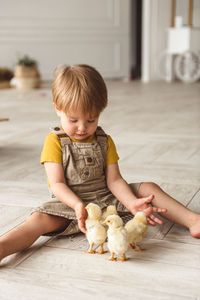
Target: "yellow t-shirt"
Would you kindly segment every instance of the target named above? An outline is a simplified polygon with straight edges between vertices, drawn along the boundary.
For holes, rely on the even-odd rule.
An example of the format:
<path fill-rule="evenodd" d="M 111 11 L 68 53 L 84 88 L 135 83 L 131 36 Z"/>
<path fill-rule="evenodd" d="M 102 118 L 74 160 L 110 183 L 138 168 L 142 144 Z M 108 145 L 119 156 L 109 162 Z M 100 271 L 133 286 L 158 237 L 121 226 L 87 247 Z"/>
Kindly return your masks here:
<path fill-rule="evenodd" d="M 46 162 L 49 162 L 62 163 L 62 149 L 60 141 L 56 135 L 55 133 L 51 133 L 46 137 L 45 141 L 41 155 L 40 163 L 43 164 Z M 106 163 L 107 165 L 116 163 L 119 159 L 119 157 L 117 153 L 115 145 L 112 139 L 108 134 L 107 137 L 107 148 Z M 81 142 L 89 143 L 93 142 L 94 138 L 94 136 L 92 136 Z M 74 140 L 72 139 L 73 142 L 79 142 L 81 141 Z"/>

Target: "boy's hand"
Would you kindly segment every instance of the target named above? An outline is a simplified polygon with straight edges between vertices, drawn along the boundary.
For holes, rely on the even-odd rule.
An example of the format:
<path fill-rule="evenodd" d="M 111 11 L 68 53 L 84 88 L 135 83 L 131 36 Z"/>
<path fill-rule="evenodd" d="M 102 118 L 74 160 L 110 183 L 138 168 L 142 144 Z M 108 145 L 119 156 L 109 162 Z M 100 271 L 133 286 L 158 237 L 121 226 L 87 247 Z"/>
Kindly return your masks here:
<path fill-rule="evenodd" d="M 77 204 L 75 208 L 75 211 L 78 222 L 79 229 L 85 234 L 87 230 L 86 229 L 85 225 L 85 221 L 87 217 L 87 212 L 83 203 L 79 203 L 81 204 Z"/>
<path fill-rule="evenodd" d="M 148 223 L 154 226 L 155 226 L 157 222 L 158 224 L 162 225 L 163 223 L 159 218 L 155 217 L 152 213 L 154 212 L 159 213 L 163 213 L 167 211 L 167 209 L 163 208 L 159 208 L 152 206 L 149 205 L 149 203 L 151 203 L 154 197 L 154 195 L 150 195 L 149 197 L 141 198 L 135 200 L 132 205 L 130 209 L 131 213 L 135 215 L 137 211 L 142 211 L 146 214 Z"/>

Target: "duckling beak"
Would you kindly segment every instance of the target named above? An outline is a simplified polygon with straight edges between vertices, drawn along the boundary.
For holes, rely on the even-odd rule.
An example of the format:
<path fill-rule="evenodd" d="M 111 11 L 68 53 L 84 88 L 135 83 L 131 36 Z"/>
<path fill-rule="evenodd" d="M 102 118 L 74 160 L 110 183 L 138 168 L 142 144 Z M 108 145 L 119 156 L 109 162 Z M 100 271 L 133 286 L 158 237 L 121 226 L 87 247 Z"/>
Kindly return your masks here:
<path fill-rule="evenodd" d="M 107 225 L 107 221 L 105 220 L 104 219 L 103 224 Z"/>

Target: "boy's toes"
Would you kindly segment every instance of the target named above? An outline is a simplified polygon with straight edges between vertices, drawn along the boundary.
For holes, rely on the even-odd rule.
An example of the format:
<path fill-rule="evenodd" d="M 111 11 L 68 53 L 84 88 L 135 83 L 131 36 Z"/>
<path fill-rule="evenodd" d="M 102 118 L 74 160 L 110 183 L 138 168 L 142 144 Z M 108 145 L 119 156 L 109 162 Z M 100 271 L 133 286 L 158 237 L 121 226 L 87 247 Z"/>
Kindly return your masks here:
<path fill-rule="evenodd" d="M 189 228 L 191 236 L 195 238 L 200 238 L 200 217 L 199 220 Z"/>
<path fill-rule="evenodd" d="M 192 237 L 196 238 L 200 238 L 200 227 L 199 230 L 192 228 L 191 230 L 190 228 L 190 233 Z"/>

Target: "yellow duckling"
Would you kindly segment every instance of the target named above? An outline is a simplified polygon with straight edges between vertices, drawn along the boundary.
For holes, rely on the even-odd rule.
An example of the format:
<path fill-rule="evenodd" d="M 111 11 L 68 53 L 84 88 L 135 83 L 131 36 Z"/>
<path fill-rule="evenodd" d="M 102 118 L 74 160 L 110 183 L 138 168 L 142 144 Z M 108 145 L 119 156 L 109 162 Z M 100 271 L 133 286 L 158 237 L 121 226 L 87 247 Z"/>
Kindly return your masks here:
<path fill-rule="evenodd" d="M 147 231 L 148 227 L 147 223 L 147 219 L 145 213 L 143 212 L 137 212 L 134 217 L 134 218 L 127 222 L 125 226 L 126 231 L 127 229 L 128 235 L 128 240 L 131 247 L 136 251 L 141 251 L 145 249 L 141 249 L 136 243 L 142 240 L 143 237 Z"/>
<path fill-rule="evenodd" d="M 97 204 L 93 203 L 89 203 L 85 208 L 86 208 L 88 215 L 88 216 L 85 223 L 86 225 L 87 233 L 86 231 L 86 236 L 90 246 L 88 251 L 86 252 L 91 254 L 95 253 L 95 249 L 94 251 L 93 248 L 94 244 L 102 246 L 101 247 L 99 253 L 100 254 L 106 253 L 105 252 L 103 248 L 103 245 L 107 237 L 107 233 L 105 228 L 101 223 L 102 214 L 101 209 Z"/>
<path fill-rule="evenodd" d="M 105 224 L 109 227 L 107 232 L 108 238 L 108 247 L 111 254 L 111 256 L 108 260 L 115 261 L 118 259 L 115 257 L 115 253 L 117 255 L 121 255 L 120 261 L 125 261 L 126 259 L 126 252 L 128 248 L 129 245 L 128 240 L 128 235 L 126 229 L 124 228 L 122 219 L 117 215 L 109 215 L 104 222 L 104 224 Z"/>

